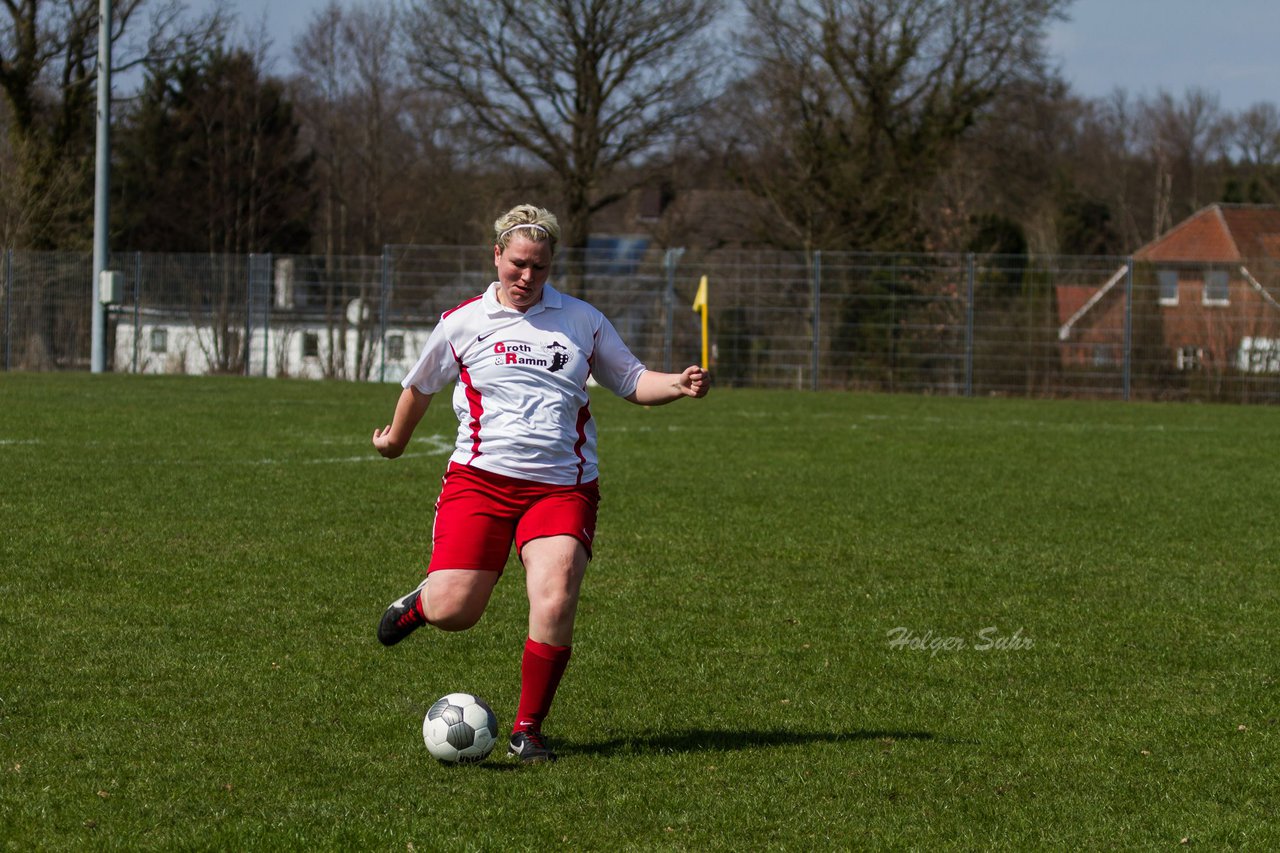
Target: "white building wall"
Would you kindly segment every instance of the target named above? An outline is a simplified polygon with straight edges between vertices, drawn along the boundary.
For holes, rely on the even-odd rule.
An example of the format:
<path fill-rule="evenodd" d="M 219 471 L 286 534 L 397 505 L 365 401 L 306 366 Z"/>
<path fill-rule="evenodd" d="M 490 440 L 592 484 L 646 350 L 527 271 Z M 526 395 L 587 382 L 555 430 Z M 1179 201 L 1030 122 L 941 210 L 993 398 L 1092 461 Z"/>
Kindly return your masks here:
<path fill-rule="evenodd" d="M 1237 355 L 1237 366 L 1240 371 L 1252 373 L 1280 373 L 1280 339 L 1253 337 L 1244 337 L 1241 342 Z"/>
<path fill-rule="evenodd" d="M 211 330 L 194 325 L 189 319 L 153 314 L 141 318 L 136 326 L 132 314 L 115 317 L 114 371 L 147 374 L 174 374 L 207 375 L 214 361 Z M 256 376 L 322 379 L 334 341 L 326 324 L 318 323 L 281 322 L 252 330 L 250 336 L 248 375 Z M 367 342 L 369 381 L 399 382 L 416 360 L 431 330 L 419 328 L 388 328 L 386 338 L 387 350 L 384 356 L 380 339 Z M 358 330 L 351 328 L 345 331 L 345 347 L 340 347 L 342 365 L 341 378 L 356 379 L 357 353 L 360 342 Z M 135 353 L 135 327 L 137 332 L 137 345 Z"/>

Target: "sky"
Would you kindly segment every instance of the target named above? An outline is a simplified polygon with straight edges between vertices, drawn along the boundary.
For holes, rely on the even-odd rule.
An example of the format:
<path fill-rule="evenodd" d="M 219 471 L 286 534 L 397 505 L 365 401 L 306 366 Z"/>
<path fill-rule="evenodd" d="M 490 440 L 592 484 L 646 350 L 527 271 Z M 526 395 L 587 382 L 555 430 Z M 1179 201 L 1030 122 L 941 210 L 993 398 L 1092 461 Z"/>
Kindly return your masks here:
<path fill-rule="evenodd" d="M 1177 97 L 1194 87 L 1219 96 L 1221 108 L 1235 113 L 1263 101 L 1280 104 L 1280 8 L 1278 0 L 1077 0 L 1070 9 L 1071 21 L 1054 26 L 1049 35 L 1049 51 L 1076 93 L 1088 97 L 1104 97 L 1120 86 L 1132 96 L 1151 96 L 1163 89 Z"/>
<path fill-rule="evenodd" d="M 1179 98 L 1190 88 L 1200 88 L 1218 96 L 1221 108 L 1235 113 L 1261 101 L 1280 102 L 1280 2 L 1276 0 L 1075 0 L 1069 11 L 1071 20 L 1052 26 L 1048 41 L 1049 54 L 1079 96 L 1104 97 L 1121 87 L 1134 97 L 1151 96 L 1164 89 Z M 289 68 L 292 45 L 314 14 L 331 0 L 224 0 L 238 16 L 242 26 L 256 32 L 264 20 L 282 71 Z M 217 0 L 193 0 L 192 6 L 203 9 Z M 357 5 L 363 0 L 337 0 L 343 6 Z"/>

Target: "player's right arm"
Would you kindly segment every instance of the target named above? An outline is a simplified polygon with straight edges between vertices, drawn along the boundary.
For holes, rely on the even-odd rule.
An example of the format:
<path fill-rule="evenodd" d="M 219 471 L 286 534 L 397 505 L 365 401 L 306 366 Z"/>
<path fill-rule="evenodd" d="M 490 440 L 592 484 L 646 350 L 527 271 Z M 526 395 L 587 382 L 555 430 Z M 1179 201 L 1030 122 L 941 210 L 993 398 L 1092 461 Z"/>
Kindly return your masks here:
<path fill-rule="evenodd" d="M 445 322 L 456 310 L 442 314 L 441 321 L 432 330 L 417 361 L 402 383 L 403 390 L 397 403 L 392 423 L 373 433 L 372 444 L 382 456 L 392 459 L 402 455 L 416 427 L 426 412 L 434 393 L 458 378 L 459 364 L 449 333 L 451 325 L 456 329 L 456 325 Z"/>
<path fill-rule="evenodd" d="M 411 438 L 414 430 L 426 412 L 431 401 L 432 395 L 424 393 L 411 386 L 403 389 L 396 406 L 392 423 L 381 429 L 375 429 L 372 439 L 373 445 L 384 458 L 393 459 L 401 455 Z"/>

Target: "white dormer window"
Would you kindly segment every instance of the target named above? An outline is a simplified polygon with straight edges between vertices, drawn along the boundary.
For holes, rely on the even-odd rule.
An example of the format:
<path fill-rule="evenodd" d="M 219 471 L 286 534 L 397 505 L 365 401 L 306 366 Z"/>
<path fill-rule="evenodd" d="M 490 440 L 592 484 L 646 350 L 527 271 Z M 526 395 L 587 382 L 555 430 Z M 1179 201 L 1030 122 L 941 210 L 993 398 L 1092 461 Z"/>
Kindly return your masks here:
<path fill-rule="evenodd" d="M 1203 305 L 1225 306 L 1229 304 L 1229 278 L 1226 270 L 1206 270 L 1205 275 L 1203 297 Z"/>
<path fill-rule="evenodd" d="M 1176 306 L 1178 302 L 1179 290 L 1178 286 L 1179 280 L 1179 272 L 1174 269 L 1162 269 L 1157 272 L 1157 276 L 1159 291 L 1159 304 L 1163 306 Z"/>

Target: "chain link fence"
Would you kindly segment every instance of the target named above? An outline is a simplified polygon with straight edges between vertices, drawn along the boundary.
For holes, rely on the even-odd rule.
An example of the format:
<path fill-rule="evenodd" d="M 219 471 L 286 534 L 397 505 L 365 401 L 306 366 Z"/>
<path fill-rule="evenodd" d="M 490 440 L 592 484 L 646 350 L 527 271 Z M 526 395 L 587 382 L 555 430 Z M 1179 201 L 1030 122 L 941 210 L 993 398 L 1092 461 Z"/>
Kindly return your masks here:
<path fill-rule="evenodd" d="M 588 300 L 604 311 L 639 357 L 654 369 L 677 370 L 701 358 L 701 324 L 691 305 L 701 276 L 708 277 L 712 368 L 720 385 L 821 390 L 849 389 L 958 395 L 1056 396 L 1280 402 L 1280 264 L 1269 259 L 1227 264 L 1145 264 L 1128 257 L 1068 257 L 661 250 L 638 238 L 622 238 L 603 248 L 558 253 L 552 280 L 559 289 Z M 442 312 L 481 292 L 494 276 L 490 250 L 483 247 L 388 246 L 379 257 L 114 254 L 109 265 L 124 278 L 124 300 L 108 309 L 106 362 L 110 371 L 399 381 Z M 91 258 L 88 254 L 7 252 L 3 256 L 3 366 L 5 370 L 88 370 L 90 365 Z"/>

